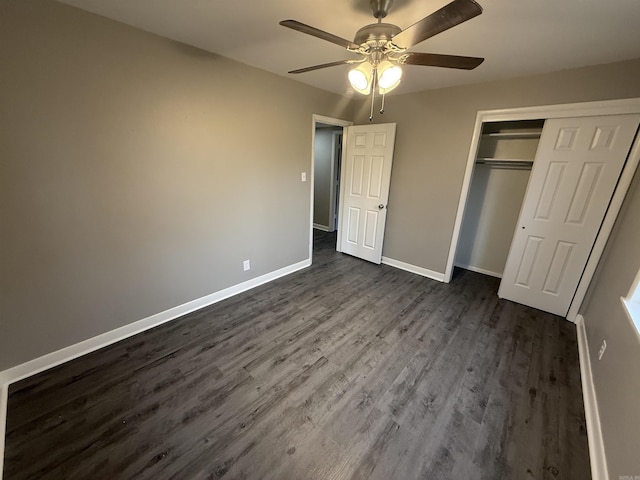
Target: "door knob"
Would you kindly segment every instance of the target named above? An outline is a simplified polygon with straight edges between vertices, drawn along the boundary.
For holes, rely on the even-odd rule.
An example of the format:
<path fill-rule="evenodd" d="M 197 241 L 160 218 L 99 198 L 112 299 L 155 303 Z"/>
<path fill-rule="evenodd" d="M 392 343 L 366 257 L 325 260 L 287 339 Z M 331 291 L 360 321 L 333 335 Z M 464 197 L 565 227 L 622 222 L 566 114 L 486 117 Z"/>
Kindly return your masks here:
<path fill-rule="evenodd" d="M 384 208 L 384 205 L 383 204 L 379 204 L 378 207 L 380 210 Z"/>

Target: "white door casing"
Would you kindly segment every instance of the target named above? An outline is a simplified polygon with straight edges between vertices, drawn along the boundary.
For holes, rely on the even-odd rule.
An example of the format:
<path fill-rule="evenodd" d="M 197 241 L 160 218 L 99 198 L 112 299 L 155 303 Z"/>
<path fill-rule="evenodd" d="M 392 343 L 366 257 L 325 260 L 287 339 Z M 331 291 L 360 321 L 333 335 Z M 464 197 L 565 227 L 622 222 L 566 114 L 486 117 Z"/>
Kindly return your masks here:
<path fill-rule="evenodd" d="M 615 188 L 640 122 L 640 115 L 608 115 L 595 117 L 561 118 L 548 120 L 545 124 L 522 208 L 508 257 L 498 295 L 503 298 L 563 316 L 567 313 Z"/>
<path fill-rule="evenodd" d="M 337 209 L 339 201 L 339 185 L 340 165 L 342 157 L 342 143 L 343 131 L 336 131 L 332 133 L 332 146 L 330 172 L 329 217 L 329 232 L 334 232 L 337 227 Z"/>
<path fill-rule="evenodd" d="M 313 220 L 314 212 L 314 204 L 315 200 L 314 195 L 314 180 L 313 175 L 315 168 L 315 140 L 316 129 L 319 124 L 347 127 L 353 124 L 353 122 L 336 118 L 314 114 L 312 115 L 311 130 L 311 136 L 312 140 L 311 145 L 311 167 L 310 171 L 311 175 L 311 179 L 309 193 L 310 193 L 309 212 L 309 237 L 308 254 L 309 262 L 311 263 L 313 256 L 313 234 L 314 224 Z"/>
<path fill-rule="evenodd" d="M 344 133 L 342 175 L 340 192 L 339 237 L 339 251 L 352 255 L 377 264 L 381 261 L 394 147 L 396 124 L 347 126 Z"/>

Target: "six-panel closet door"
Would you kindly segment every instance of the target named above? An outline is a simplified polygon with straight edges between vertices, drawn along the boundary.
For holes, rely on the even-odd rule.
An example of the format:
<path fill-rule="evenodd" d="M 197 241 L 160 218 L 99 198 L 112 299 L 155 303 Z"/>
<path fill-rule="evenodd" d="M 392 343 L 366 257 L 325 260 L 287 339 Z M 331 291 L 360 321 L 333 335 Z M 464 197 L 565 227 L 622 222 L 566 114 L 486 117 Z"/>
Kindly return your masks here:
<path fill-rule="evenodd" d="M 498 294 L 500 297 L 563 316 L 567 313 L 638 128 L 640 115 L 610 115 L 594 117 L 564 118 L 546 120 Z"/>

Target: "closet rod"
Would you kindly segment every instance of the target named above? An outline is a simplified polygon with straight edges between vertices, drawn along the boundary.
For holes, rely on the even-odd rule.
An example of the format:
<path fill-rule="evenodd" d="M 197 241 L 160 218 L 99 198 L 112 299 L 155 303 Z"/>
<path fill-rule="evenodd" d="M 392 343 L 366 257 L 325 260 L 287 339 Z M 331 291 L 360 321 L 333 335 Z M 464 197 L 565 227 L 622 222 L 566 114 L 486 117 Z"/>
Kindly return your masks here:
<path fill-rule="evenodd" d="M 498 167 L 509 168 L 527 169 L 531 169 L 534 161 L 520 160 L 508 160 L 492 159 L 478 158 L 475 163 Z"/>

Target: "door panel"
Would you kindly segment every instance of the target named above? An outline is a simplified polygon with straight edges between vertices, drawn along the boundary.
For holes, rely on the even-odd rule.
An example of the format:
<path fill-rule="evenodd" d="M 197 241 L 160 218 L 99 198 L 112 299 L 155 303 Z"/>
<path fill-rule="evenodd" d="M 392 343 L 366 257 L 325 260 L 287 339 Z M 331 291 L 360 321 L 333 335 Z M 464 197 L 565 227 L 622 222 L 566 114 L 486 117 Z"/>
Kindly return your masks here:
<path fill-rule="evenodd" d="M 499 296 L 565 317 L 569 307 L 633 141 L 640 121 L 640 115 L 607 116 L 553 119 L 545 123 L 525 198 L 499 290 Z"/>
<path fill-rule="evenodd" d="M 339 223 L 340 251 L 380 264 L 381 258 L 392 162 L 395 133 L 395 124 L 380 124 L 349 127 L 345 129 L 346 143 L 343 164 L 343 184 L 348 186 L 343 193 Z"/>
<path fill-rule="evenodd" d="M 364 163 L 365 157 L 361 155 L 353 155 L 353 166 L 350 172 L 350 186 L 349 195 L 358 197 L 362 195 L 362 189 L 364 169 Z"/>
<path fill-rule="evenodd" d="M 518 271 L 516 277 L 516 284 L 525 287 L 529 288 L 534 265 L 535 265 L 543 238 L 533 236 L 529 236 L 526 240 L 524 250 Z"/>
<path fill-rule="evenodd" d="M 566 162 L 551 162 L 546 173 L 543 189 L 538 202 L 538 206 L 536 210 L 535 218 L 538 220 L 549 220 L 551 212 L 556 200 L 560 186 L 562 182 L 566 166 Z"/>

